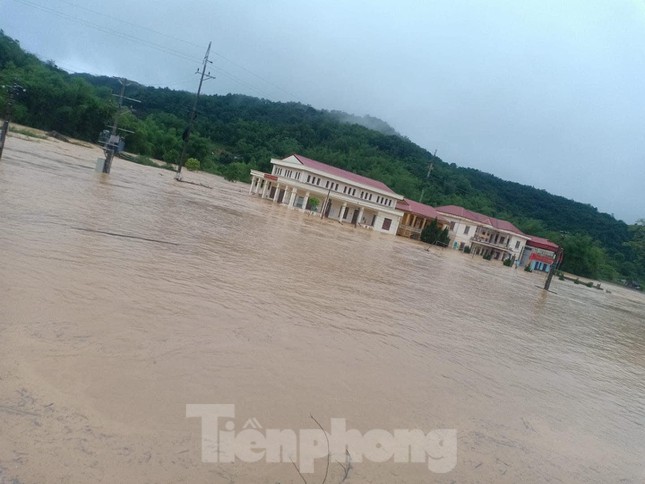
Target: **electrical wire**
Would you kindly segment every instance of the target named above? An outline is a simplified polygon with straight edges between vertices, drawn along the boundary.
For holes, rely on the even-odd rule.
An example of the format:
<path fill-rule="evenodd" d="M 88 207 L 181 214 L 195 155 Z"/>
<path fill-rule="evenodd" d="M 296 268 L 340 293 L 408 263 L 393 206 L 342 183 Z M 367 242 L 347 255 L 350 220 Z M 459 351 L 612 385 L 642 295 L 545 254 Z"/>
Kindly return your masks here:
<path fill-rule="evenodd" d="M 194 64 L 200 61 L 182 52 L 131 34 L 109 28 L 80 17 L 71 15 L 59 10 L 38 3 L 31 0 L 14 0 L 14 1 L 55 15 L 66 20 L 77 22 L 86 26 L 111 35 L 146 46 L 190 62 Z M 145 30 L 162 37 L 194 47 L 200 47 L 196 44 L 156 30 L 148 27 L 97 11 L 68 0 L 58 0 L 61 2 L 81 10 L 126 24 L 141 30 Z M 277 90 L 295 100 L 296 96 L 274 83 L 218 52 L 212 51 L 214 55 Z M 247 88 L 264 97 L 271 98 L 270 93 L 254 84 L 242 79 L 221 67 L 213 67 L 223 76 Z"/>

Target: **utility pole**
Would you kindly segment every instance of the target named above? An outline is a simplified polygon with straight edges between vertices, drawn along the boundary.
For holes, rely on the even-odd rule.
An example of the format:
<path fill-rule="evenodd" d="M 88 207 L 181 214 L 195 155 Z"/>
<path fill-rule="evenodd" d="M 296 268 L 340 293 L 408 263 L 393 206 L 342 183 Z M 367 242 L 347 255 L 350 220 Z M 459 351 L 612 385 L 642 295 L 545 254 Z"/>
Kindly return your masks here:
<path fill-rule="evenodd" d="M 108 174 L 110 173 L 112 161 L 115 153 L 118 151 L 121 140 L 120 136 L 117 135 L 118 123 L 118 119 L 122 112 L 123 103 L 124 99 L 135 102 L 141 102 L 138 100 L 126 97 L 125 96 L 125 89 L 130 83 L 125 79 L 120 79 L 121 89 L 119 96 L 119 103 L 117 111 L 115 115 L 114 122 L 111 128 L 111 133 L 104 146 L 105 160 L 102 172 Z M 123 129 L 120 131 L 132 132 Z"/>
<path fill-rule="evenodd" d="M 209 58 L 212 41 L 210 41 L 203 62 L 201 73 L 199 69 L 195 72 L 201 74 L 198 90 L 195 99 L 190 116 L 188 125 L 183 134 L 182 133 L 183 145 L 182 152 L 180 158 L 177 171 L 176 180 L 181 182 L 181 171 L 186 159 L 188 143 L 196 115 L 197 106 L 204 80 L 216 79 L 212 75 L 211 77 L 210 72 L 205 72 L 209 63 L 212 63 Z"/>
<path fill-rule="evenodd" d="M 425 190 L 425 185 L 427 182 L 433 169 L 434 169 L 434 164 L 431 160 L 428 165 L 428 171 L 426 177 L 426 181 L 422 190 L 419 200 L 420 203 L 422 203 L 423 198 Z M 433 155 L 433 160 L 436 156 L 437 150 L 436 148 Z"/>
<path fill-rule="evenodd" d="M 15 82 L 11 85 L 5 86 L 0 86 L 4 89 L 7 89 L 8 93 L 8 97 L 5 106 L 4 120 L 0 129 L 0 159 L 1 159 L 6 138 L 9 128 L 9 124 L 11 116 L 11 113 L 15 97 L 20 94 L 26 92 L 26 89 Z"/>
<path fill-rule="evenodd" d="M 556 254 L 556 257 L 551 267 L 545 283 L 544 290 L 549 290 L 552 279 L 555 273 L 558 269 L 562 261 L 563 253 L 563 248 L 559 247 Z"/>

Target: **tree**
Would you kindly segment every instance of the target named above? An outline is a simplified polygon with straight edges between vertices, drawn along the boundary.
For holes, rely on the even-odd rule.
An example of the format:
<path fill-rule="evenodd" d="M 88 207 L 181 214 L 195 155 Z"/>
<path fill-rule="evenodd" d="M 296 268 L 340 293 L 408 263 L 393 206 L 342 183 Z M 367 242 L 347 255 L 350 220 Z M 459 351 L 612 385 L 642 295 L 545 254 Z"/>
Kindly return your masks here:
<path fill-rule="evenodd" d="M 430 223 L 426 225 L 422 231 L 420 236 L 420 240 L 426 243 L 432 244 L 436 244 L 440 237 L 442 232 L 440 228 L 436 219 L 433 219 Z"/>
<path fill-rule="evenodd" d="M 635 276 L 641 276 L 645 274 L 645 219 L 639 219 L 637 222 L 629 227 L 630 239 L 626 244 L 632 251 L 634 255 L 633 265 L 635 263 Z"/>

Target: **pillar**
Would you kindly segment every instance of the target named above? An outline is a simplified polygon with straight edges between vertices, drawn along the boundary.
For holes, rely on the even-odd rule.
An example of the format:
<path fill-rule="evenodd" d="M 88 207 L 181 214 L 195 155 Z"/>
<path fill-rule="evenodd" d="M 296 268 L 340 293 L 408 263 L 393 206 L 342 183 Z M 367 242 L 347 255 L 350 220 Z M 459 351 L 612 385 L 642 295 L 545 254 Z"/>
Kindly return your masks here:
<path fill-rule="evenodd" d="M 295 187 L 293 187 L 291 191 L 291 196 L 288 204 L 289 208 L 293 208 L 297 195 L 297 188 Z"/>
<path fill-rule="evenodd" d="M 359 214 L 357 220 L 357 225 L 362 224 L 362 220 L 364 215 L 364 207 L 360 207 Z"/>
<path fill-rule="evenodd" d="M 276 183 L 276 187 L 273 199 L 273 202 L 277 202 L 280 190 L 280 184 L 278 183 Z"/>
<path fill-rule="evenodd" d="M 268 187 L 269 184 L 267 180 L 264 180 L 263 190 L 262 193 L 261 198 L 266 198 L 266 195 Z"/>
<path fill-rule="evenodd" d="M 254 176 L 252 176 L 252 181 L 250 185 L 249 194 L 249 195 L 253 194 L 255 183 L 256 185 L 256 177 Z"/>
<path fill-rule="evenodd" d="M 308 190 L 305 194 L 303 202 L 302 210 L 305 212 L 308 201 L 309 195 L 310 197 L 310 193 Z"/>
<path fill-rule="evenodd" d="M 344 214 L 347 207 L 347 203 L 345 202 L 344 201 L 340 210 L 338 219 L 342 224 Z"/>

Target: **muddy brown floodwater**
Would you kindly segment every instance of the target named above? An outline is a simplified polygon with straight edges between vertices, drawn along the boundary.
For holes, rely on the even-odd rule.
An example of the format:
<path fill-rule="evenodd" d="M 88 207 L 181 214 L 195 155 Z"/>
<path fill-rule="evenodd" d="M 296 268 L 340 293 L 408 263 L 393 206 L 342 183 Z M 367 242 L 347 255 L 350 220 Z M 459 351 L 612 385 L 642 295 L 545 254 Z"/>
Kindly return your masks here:
<path fill-rule="evenodd" d="M 111 176 L 93 173 L 93 165 L 101 150 L 62 142 L 11 136 L 0 165 L 0 483 L 93 482 L 173 483 L 178 482 L 303 483 L 292 463 L 202 463 L 200 419 L 186 417 L 186 404 L 234 404 L 237 432 L 250 417 L 255 429 L 315 429 L 311 414 L 328 430 L 331 418 L 346 418 L 347 426 L 365 433 L 371 429 L 457 429 L 457 465 L 447 474 L 432 473 L 424 463 L 354 462 L 345 482 L 401 483 L 406 482 L 639 482 L 645 481 L 645 300 L 642 294 L 614 287 L 611 293 L 555 280 L 550 294 L 541 290 L 544 275 L 515 270 L 448 250 L 426 250 L 416 243 L 318 219 L 248 196 L 248 186 L 203 174 L 188 174 L 188 179 L 213 188 L 175 182 L 171 172 L 115 160 Z M 339 483 L 345 476 L 341 465 L 332 463 L 326 483 Z M 321 482 L 327 465 L 322 457 L 306 482 Z"/>

